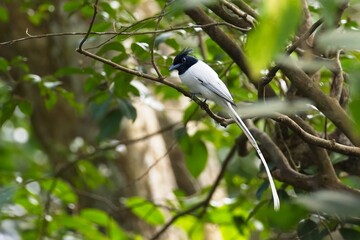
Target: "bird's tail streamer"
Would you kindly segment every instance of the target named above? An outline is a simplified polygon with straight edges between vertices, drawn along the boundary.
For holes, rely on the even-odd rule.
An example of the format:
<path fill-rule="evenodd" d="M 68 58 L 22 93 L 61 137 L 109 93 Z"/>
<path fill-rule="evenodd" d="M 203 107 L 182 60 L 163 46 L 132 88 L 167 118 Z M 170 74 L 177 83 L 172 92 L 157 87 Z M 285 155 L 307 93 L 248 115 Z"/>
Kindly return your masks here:
<path fill-rule="evenodd" d="M 272 194 L 274 206 L 274 209 L 277 210 L 280 208 L 280 202 L 274 182 L 270 171 L 263 155 L 257 143 L 245 124 L 237 113 L 229 102 L 226 102 L 227 108 L 229 109 L 229 113 L 234 120 L 240 128 L 241 128 L 248 139 L 257 152 L 264 167 L 269 181 Z"/>

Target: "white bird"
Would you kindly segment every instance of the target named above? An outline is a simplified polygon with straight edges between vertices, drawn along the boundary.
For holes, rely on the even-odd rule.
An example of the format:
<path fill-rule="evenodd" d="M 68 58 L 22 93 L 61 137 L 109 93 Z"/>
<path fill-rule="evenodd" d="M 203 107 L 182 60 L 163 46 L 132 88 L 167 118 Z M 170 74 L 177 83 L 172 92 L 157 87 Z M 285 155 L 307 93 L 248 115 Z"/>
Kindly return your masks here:
<path fill-rule="evenodd" d="M 270 171 L 263 155 L 256 141 L 242 120 L 233 107 L 236 106 L 230 93 L 226 86 L 219 78 L 217 73 L 208 65 L 202 61 L 188 55 L 192 51 L 190 48 L 179 53 L 175 58 L 169 70 L 178 70 L 179 76 L 181 80 L 190 90 L 193 94 L 201 96 L 201 97 L 212 101 L 224 108 L 231 117 L 243 131 L 258 154 L 267 174 L 273 198 L 274 208 L 277 211 L 280 207 L 280 202 L 274 182 Z"/>

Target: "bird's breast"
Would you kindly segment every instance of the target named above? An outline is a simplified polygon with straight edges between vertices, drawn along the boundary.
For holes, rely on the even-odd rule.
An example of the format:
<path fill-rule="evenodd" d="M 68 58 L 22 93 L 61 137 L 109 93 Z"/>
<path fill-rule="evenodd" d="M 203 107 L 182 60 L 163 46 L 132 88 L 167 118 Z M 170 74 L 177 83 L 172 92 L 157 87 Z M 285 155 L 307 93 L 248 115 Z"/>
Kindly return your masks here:
<path fill-rule="evenodd" d="M 201 87 L 201 83 L 197 77 L 198 73 L 197 75 L 196 72 L 193 71 L 196 70 L 192 65 L 187 71 L 180 75 L 179 76 L 182 82 L 192 91 L 200 90 L 198 89 Z"/>

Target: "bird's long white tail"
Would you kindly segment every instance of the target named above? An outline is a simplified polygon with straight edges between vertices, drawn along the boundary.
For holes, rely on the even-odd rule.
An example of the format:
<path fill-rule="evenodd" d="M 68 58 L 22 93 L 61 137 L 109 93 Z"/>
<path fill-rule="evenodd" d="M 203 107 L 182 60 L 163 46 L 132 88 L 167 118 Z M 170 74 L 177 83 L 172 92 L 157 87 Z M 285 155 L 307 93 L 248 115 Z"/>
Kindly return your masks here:
<path fill-rule="evenodd" d="M 278 210 L 280 207 L 280 202 L 274 182 L 270 171 L 263 155 L 257 143 L 245 124 L 237 113 L 229 102 L 226 102 L 226 105 L 229 111 L 229 113 L 234 120 L 243 131 L 244 133 L 247 137 L 250 142 L 257 152 L 264 167 L 269 180 L 270 186 L 272 192 L 274 207 L 275 210 Z"/>

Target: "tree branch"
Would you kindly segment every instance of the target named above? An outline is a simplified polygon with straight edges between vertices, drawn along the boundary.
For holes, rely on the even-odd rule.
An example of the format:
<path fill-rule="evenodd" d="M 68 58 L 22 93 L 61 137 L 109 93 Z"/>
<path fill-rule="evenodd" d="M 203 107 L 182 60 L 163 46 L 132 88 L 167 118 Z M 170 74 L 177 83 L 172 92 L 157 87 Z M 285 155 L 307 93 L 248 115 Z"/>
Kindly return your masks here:
<path fill-rule="evenodd" d="M 360 156 L 360 148 L 358 147 L 348 146 L 341 144 L 335 142 L 335 140 L 329 140 L 323 139 L 307 132 L 298 125 L 297 123 L 287 116 L 283 115 L 279 115 L 279 116 L 273 119 L 277 121 L 284 124 L 288 127 L 294 132 L 303 140 L 307 143 L 309 144 L 313 144 L 319 147 L 322 147 L 332 151 L 348 155 Z"/>
<path fill-rule="evenodd" d="M 255 10 L 253 9 L 246 3 L 242 0 L 235 0 L 233 1 L 236 6 L 237 6 L 242 10 L 251 16 L 256 19 L 260 17 L 259 16 Z"/>
<path fill-rule="evenodd" d="M 315 176 L 309 176 L 299 173 L 292 169 L 286 157 L 276 144 L 273 142 L 267 134 L 257 128 L 247 120 L 247 124 L 250 131 L 254 137 L 260 143 L 259 146 L 262 151 L 266 152 L 275 163 L 278 169 L 272 172 L 275 178 L 281 181 L 285 182 L 301 189 L 308 190 L 314 189 L 318 184 L 317 184 Z"/>
<path fill-rule="evenodd" d="M 222 30 L 215 26 L 210 26 L 208 27 L 203 27 L 204 31 L 228 54 L 246 75 L 250 78 L 249 69 L 246 63 L 245 56 L 244 52 L 225 34 Z M 201 8 L 197 7 L 189 9 L 184 12 L 193 19 L 197 24 L 202 25 L 214 23 L 214 22 Z"/>
<path fill-rule="evenodd" d="M 286 55 L 289 55 L 294 51 L 307 39 L 313 34 L 316 29 L 322 25 L 324 19 L 320 19 L 314 23 L 310 28 L 308 31 L 307 31 L 294 42 L 286 51 Z M 264 77 L 261 80 L 259 84 L 259 91 L 258 89 L 260 99 L 263 95 L 264 87 L 272 81 L 272 80 L 275 76 L 277 72 L 280 68 L 279 64 L 277 64 L 269 70 L 268 74 Z"/>
<path fill-rule="evenodd" d="M 246 29 L 240 28 L 229 23 L 225 22 L 213 22 L 213 23 L 201 25 L 181 26 L 164 29 L 148 31 L 131 32 L 122 30 L 119 32 L 90 32 L 89 36 L 90 35 L 98 35 L 100 36 L 105 35 L 122 36 L 126 36 L 145 35 L 158 34 L 175 31 L 180 30 L 189 30 L 199 28 L 215 26 L 226 26 L 234 29 L 240 31 L 249 31 Z M 3 45 L 9 45 L 24 41 L 51 37 L 72 36 L 82 36 L 87 34 L 87 32 L 62 32 L 60 33 L 51 33 L 35 35 L 27 35 L 27 37 L 24 37 L 3 42 L 0 42 L 0 46 Z M 123 29 L 127 29 L 131 27 L 131 26 L 127 27 L 123 27 Z"/>
<path fill-rule="evenodd" d="M 308 77 L 306 73 L 293 63 L 291 64 L 284 64 L 284 63 L 279 66 L 283 72 L 287 77 L 304 96 L 313 101 L 318 109 L 322 112 L 348 137 L 353 144 L 359 147 L 360 145 L 360 138 L 353 129 L 354 124 L 345 111 L 339 104 L 337 100 L 328 96 Z"/>
<path fill-rule="evenodd" d="M 209 27 L 203 27 L 203 29 L 210 37 L 214 41 L 228 54 L 239 67 L 248 78 L 253 85 L 257 87 L 259 83 L 254 79 L 253 79 L 248 68 L 245 54 L 241 48 L 219 28 L 215 26 Z M 198 7 L 186 10 L 185 13 L 198 24 L 202 25 L 209 24 L 214 22 L 201 8 Z M 266 86 L 265 88 L 267 96 L 274 96 L 276 95 L 270 87 Z"/>
<path fill-rule="evenodd" d="M 206 6 L 209 8 L 217 15 L 225 21 L 230 23 L 236 26 L 244 28 L 250 28 L 254 27 L 255 23 L 255 19 L 250 15 L 249 15 L 244 12 L 243 12 L 234 5 L 230 3 L 225 0 L 220 0 L 222 1 L 212 2 Z M 229 11 L 233 12 L 231 13 L 233 14 L 229 14 Z"/>

